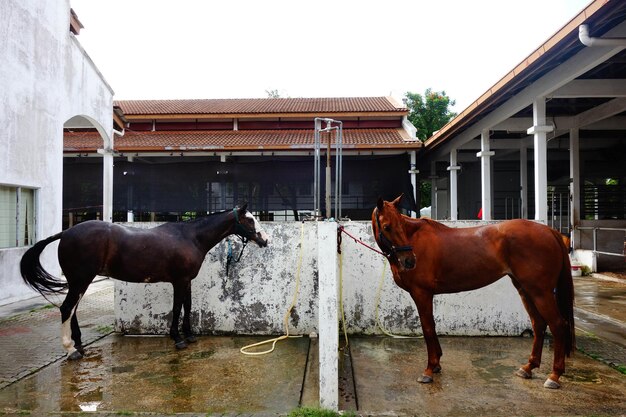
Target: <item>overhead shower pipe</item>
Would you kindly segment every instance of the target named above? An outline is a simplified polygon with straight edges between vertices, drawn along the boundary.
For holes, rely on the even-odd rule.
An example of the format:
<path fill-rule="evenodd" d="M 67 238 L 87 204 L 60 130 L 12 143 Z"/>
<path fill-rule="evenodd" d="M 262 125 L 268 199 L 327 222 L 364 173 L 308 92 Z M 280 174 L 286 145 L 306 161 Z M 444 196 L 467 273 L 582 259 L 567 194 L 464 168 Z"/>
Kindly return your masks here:
<path fill-rule="evenodd" d="M 579 38 L 581 42 L 586 46 L 590 47 L 595 46 L 617 46 L 626 47 L 626 38 L 622 37 L 608 37 L 604 38 L 590 37 L 588 25 L 584 24 L 579 26 Z"/>
<path fill-rule="evenodd" d="M 330 132 L 335 131 L 335 154 L 336 158 L 335 167 L 335 206 L 334 215 L 335 219 L 341 219 L 342 203 L 341 199 L 342 193 L 342 136 L 342 122 L 333 119 L 325 118 L 315 118 L 314 168 L 314 215 L 315 219 L 321 219 L 320 176 L 321 139 L 320 132 Z M 327 155 L 326 186 L 326 201 L 327 217 L 331 216 L 330 199 L 330 186 L 331 182 L 330 171 L 330 164 L 331 140 L 329 136 Z M 326 123 L 326 127 L 322 128 L 322 123 Z"/>

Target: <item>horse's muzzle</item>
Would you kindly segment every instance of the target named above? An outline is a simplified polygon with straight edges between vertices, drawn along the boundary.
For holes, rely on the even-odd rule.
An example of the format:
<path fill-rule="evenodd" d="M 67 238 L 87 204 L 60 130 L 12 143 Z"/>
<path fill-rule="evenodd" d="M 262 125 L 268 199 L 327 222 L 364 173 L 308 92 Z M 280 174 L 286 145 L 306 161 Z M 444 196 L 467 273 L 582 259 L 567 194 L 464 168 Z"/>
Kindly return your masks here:
<path fill-rule="evenodd" d="M 252 240 L 260 247 L 267 247 L 269 242 L 269 239 L 263 239 L 260 233 L 257 233 L 253 238 Z"/>

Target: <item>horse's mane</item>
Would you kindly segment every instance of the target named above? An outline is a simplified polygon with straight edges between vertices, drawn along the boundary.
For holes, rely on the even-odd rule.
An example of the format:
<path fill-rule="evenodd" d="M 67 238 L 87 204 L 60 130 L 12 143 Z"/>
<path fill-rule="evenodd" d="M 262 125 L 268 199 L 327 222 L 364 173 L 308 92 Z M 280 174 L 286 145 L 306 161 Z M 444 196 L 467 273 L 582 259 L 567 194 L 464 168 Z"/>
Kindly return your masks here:
<path fill-rule="evenodd" d="M 225 210 L 213 212 L 199 216 L 196 217 L 192 219 L 182 221 L 179 223 L 191 223 L 200 222 L 217 215 L 224 214 L 224 213 L 232 211 L 232 209 L 228 210 Z"/>
<path fill-rule="evenodd" d="M 428 217 L 413 218 L 408 216 L 403 215 L 403 219 L 416 226 L 419 227 L 423 226 L 425 224 L 429 226 L 440 230 L 449 229 L 447 225 L 441 223 Z"/>

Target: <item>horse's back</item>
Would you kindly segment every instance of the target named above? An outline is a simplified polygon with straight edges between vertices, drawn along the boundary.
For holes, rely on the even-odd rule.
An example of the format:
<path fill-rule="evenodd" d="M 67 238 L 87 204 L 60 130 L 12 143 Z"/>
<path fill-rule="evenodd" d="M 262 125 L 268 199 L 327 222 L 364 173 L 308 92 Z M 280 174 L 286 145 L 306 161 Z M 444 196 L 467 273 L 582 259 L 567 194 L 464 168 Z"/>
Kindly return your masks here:
<path fill-rule="evenodd" d="M 521 219 L 516 219 L 500 223 L 499 227 L 505 238 L 507 252 L 513 269 L 533 270 L 539 274 L 547 273 L 551 275 L 557 274 L 564 266 L 564 261 L 567 250 L 559 233 L 547 226 L 540 223 Z"/>

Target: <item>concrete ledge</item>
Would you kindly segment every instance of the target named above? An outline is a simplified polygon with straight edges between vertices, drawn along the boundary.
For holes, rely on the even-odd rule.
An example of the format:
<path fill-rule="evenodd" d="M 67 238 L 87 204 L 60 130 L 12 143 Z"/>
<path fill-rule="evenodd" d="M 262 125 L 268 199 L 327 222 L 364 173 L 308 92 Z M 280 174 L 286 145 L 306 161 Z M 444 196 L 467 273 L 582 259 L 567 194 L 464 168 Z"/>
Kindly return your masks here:
<path fill-rule="evenodd" d="M 298 259 L 301 227 L 304 231 L 300 294 L 290 318 L 290 334 L 308 334 L 313 331 L 318 332 L 318 301 L 321 291 L 318 287 L 319 260 L 318 245 L 319 223 L 303 223 L 267 222 L 262 224 L 271 238 L 270 247 L 262 249 L 250 243 L 239 264 L 231 265 L 229 276 L 225 275 L 227 243 L 222 242 L 210 251 L 193 285 L 192 325 L 195 332 L 202 334 L 282 334 L 284 314 L 293 296 Z M 416 309 L 409 295 L 395 285 L 385 258 L 344 236 L 342 246 L 342 271 L 339 275 L 343 283 L 343 299 L 348 330 L 352 334 L 382 335 L 375 319 L 378 287 L 384 270 L 385 274 L 379 309 L 379 317 L 386 330 L 394 333 L 411 335 L 422 334 Z M 517 293 L 507 277 L 489 286 L 479 290 L 455 294 L 436 296 L 434 306 L 438 332 L 443 335 L 519 335 L 531 325 Z M 132 284 L 115 281 L 115 326 L 117 331 L 136 334 L 167 334 L 171 318 L 172 290 L 170 284 Z M 370 245 L 375 246 L 369 222 L 349 222 L 344 224 L 347 231 Z M 474 225 L 481 222 L 447 222 L 446 224 L 464 227 Z M 235 254 L 240 246 L 238 238 L 231 238 Z M 154 227 L 155 223 L 132 223 L 136 227 Z M 335 239 L 324 244 L 335 250 Z"/>

